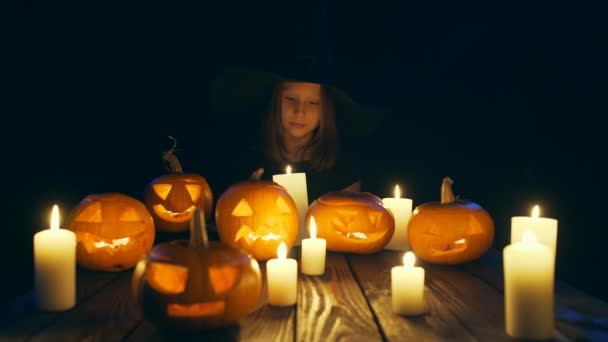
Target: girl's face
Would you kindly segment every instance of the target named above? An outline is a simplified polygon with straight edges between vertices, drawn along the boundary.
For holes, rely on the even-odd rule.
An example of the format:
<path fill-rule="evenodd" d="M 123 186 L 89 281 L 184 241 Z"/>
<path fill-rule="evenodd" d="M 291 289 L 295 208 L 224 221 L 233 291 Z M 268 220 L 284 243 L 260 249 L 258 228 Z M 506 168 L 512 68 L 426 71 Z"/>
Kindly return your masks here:
<path fill-rule="evenodd" d="M 285 82 L 281 94 L 280 106 L 281 114 L 281 127 L 286 137 L 301 139 L 304 138 L 311 138 L 315 129 L 320 125 L 321 107 L 321 84 L 302 82 Z"/>

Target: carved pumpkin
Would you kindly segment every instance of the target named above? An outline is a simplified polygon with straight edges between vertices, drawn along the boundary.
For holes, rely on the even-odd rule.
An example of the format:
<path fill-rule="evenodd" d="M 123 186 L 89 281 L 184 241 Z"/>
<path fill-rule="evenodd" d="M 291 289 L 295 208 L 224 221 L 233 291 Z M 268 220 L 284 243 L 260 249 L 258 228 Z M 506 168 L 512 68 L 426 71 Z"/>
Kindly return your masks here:
<path fill-rule="evenodd" d="M 202 207 L 207 218 L 212 214 L 213 196 L 211 189 L 206 180 L 198 174 L 192 173 L 184 174 L 180 162 L 174 153 L 175 147 L 175 143 L 172 148 L 163 154 L 163 160 L 169 164 L 170 170 L 170 174 L 163 175 L 156 178 L 147 185 L 144 198 L 145 203 L 153 217 L 155 224 L 157 230 L 167 232 L 180 232 L 188 230 L 190 220 L 196 207 Z"/>
<path fill-rule="evenodd" d="M 281 242 L 285 243 L 288 249 L 292 247 L 297 237 L 299 225 L 298 212 L 294 201 L 285 188 L 272 181 L 260 181 L 264 169 L 258 169 L 252 176 L 251 180 L 235 184 L 228 188 L 218 199 L 215 212 L 215 220 L 220 240 L 232 246 L 242 248 L 258 260 L 267 260 L 275 257 L 277 249 Z"/>
<path fill-rule="evenodd" d="M 174 241 L 156 245 L 148 255 L 137 266 L 132 277 L 132 289 L 145 317 L 152 322 L 168 328 L 187 328 L 191 329 L 212 328 L 230 325 L 249 313 L 256 303 L 261 291 L 261 274 L 257 261 L 240 250 L 218 242 L 208 241 L 202 212 L 199 207 L 193 216 L 190 241 Z"/>
<path fill-rule="evenodd" d="M 471 201 L 455 199 L 452 190 L 453 181 L 448 177 L 443 179 L 441 190 L 441 201 L 425 203 L 416 207 L 408 224 L 408 237 L 410 245 L 418 257 L 430 263 L 447 264 L 456 264 L 475 260 L 485 253 L 491 246 L 494 238 L 494 223 L 489 214 L 479 205 Z"/>
<path fill-rule="evenodd" d="M 314 216 L 317 226 L 317 237 L 326 239 L 328 250 L 343 252 L 359 253 L 363 254 L 372 253 L 382 250 L 389 243 L 394 231 L 394 217 L 383 205 L 382 200 L 373 194 L 365 192 L 354 192 L 340 191 L 325 194 L 313 202 L 306 213 L 306 222 L 310 222 L 310 217 Z"/>
<path fill-rule="evenodd" d="M 143 203 L 129 196 L 118 193 L 108 193 L 104 194 L 92 194 L 85 197 L 71 212 L 67 220 L 67 227 L 76 233 L 77 243 L 77 261 L 80 266 L 90 269 L 105 271 L 121 271 L 134 267 L 140 259 L 148 253 L 154 244 L 155 232 L 153 219 Z"/>

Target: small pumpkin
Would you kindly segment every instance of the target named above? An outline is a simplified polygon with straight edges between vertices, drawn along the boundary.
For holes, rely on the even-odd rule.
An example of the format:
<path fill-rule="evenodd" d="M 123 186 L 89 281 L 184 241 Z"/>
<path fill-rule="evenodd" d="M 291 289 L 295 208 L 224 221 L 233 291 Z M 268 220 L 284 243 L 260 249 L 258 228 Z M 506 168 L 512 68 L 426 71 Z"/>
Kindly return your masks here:
<path fill-rule="evenodd" d="M 334 251 L 366 254 L 380 251 L 388 244 L 394 232 L 395 223 L 393 215 L 384 207 L 381 198 L 367 192 L 355 192 L 339 191 L 325 194 L 313 202 L 306 213 L 306 222 L 310 222 L 310 217 L 314 216 L 317 226 L 317 236 L 326 239 L 327 249 Z"/>
<path fill-rule="evenodd" d="M 174 141 L 173 147 L 168 151 L 163 154 L 163 160 L 169 164 L 169 174 L 162 175 L 154 179 L 147 185 L 145 190 L 144 201 L 150 212 L 155 222 L 156 230 L 166 232 L 180 232 L 187 231 L 189 226 L 189 222 L 196 207 L 200 207 L 204 209 L 205 217 L 209 217 L 212 213 L 213 199 L 212 191 L 206 179 L 200 175 L 195 173 L 184 173 L 180 162 L 174 153 L 176 145 L 175 139 L 171 137 Z"/>
<path fill-rule="evenodd" d="M 249 313 L 256 304 L 262 288 L 261 273 L 257 261 L 241 250 L 216 241 L 208 241 L 204 215 L 199 207 L 193 215 L 190 234 L 190 241 L 173 241 L 156 245 L 146 257 L 140 261 L 133 273 L 132 282 L 132 291 L 146 319 L 162 327 L 178 329 L 198 329 L 213 328 L 231 325 Z"/>
<path fill-rule="evenodd" d="M 229 245 L 242 248 L 258 260 L 267 260 L 276 256 L 277 249 L 281 242 L 285 243 L 288 249 L 292 247 L 298 235 L 299 221 L 297 209 L 294 201 L 285 188 L 274 182 L 260 180 L 264 169 L 258 169 L 253 174 L 250 180 L 238 183 L 231 186 L 221 195 L 216 204 L 215 220 L 220 240 Z"/>
<path fill-rule="evenodd" d="M 143 203 L 129 196 L 119 193 L 89 194 L 72 210 L 67 220 L 67 228 L 75 232 L 77 240 L 77 263 L 82 267 L 94 270 L 107 271 L 122 271 L 134 267 L 140 259 L 148 253 L 154 244 L 155 232 L 153 219 Z"/>
<path fill-rule="evenodd" d="M 494 223 L 488 212 L 478 204 L 468 200 L 456 199 L 452 191 L 453 180 L 448 177 L 444 177 L 441 188 L 441 201 L 424 203 L 416 207 L 412 214 L 408 226 L 408 240 L 417 257 L 430 263 L 445 264 L 456 264 L 468 262 L 477 259 L 491 247 L 494 236 Z"/>

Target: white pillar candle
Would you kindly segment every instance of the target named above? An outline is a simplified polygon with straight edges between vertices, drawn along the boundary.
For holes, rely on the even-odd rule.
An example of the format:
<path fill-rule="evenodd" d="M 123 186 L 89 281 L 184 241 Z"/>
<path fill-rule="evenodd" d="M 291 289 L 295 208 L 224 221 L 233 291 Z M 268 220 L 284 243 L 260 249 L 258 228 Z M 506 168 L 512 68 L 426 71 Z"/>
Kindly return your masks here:
<path fill-rule="evenodd" d="M 547 339 L 553 335 L 554 327 L 554 269 L 552 261 L 552 254 L 551 249 L 536 241 L 535 233 L 527 231 L 523 233 L 522 241 L 506 246 L 503 250 L 504 274 L 505 309 L 505 324 L 507 334 L 515 338 L 536 339 Z"/>
<path fill-rule="evenodd" d="M 555 265 L 556 248 L 558 228 L 558 220 L 551 218 L 540 217 L 540 207 L 537 205 L 532 208 L 531 217 L 521 216 L 516 216 L 511 218 L 511 243 L 517 242 L 522 240 L 525 231 L 529 231 L 534 232 L 537 241 L 550 248 L 552 252 L 553 264 Z"/>
<path fill-rule="evenodd" d="M 406 198 L 400 198 L 401 194 L 400 188 L 396 184 L 394 192 L 394 198 L 383 198 L 384 207 L 388 209 L 393 214 L 395 221 L 395 229 L 392 237 L 385 249 L 406 251 L 410 249 L 407 234 L 407 226 L 412 214 L 412 199 Z"/>
<path fill-rule="evenodd" d="M 306 177 L 306 173 L 292 173 L 291 166 L 286 166 L 286 174 L 281 174 L 273 175 L 273 181 L 284 187 L 295 202 L 299 218 L 299 226 L 298 235 L 294 245 L 298 247 L 306 236 L 305 221 L 305 217 L 308 206 L 308 198 Z"/>
<path fill-rule="evenodd" d="M 392 306 L 393 312 L 403 315 L 418 315 L 424 312 L 425 307 L 424 300 L 424 286 L 425 272 L 422 267 L 415 267 L 415 257 L 413 253 L 408 251 L 404 255 L 403 260 L 404 266 L 396 266 L 391 269 L 391 288 Z"/>
<path fill-rule="evenodd" d="M 59 311 L 71 309 L 76 303 L 76 234 L 69 230 L 59 228 L 59 212 L 58 205 L 53 205 L 50 228 L 39 232 L 34 235 L 34 275 L 36 302 L 39 309 L 47 311 Z"/>
<path fill-rule="evenodd" d="M 268 260 L 266 264 L 268 297 L 269 304 L 276 306 L 286 306 L 295 305 L 297 298 L 297 261 L 290 258 L 286 258 L 287 250 L 285 243 L 283 242 L 278 246 L 277 258 Z"/>
<path fill-rule="evenodd" d="M 312 216 L 311 216 L 309 225 L 310 237 L 302 240 L 301 255 L 301 265 L 302 273 L 309 275 L 321 275 L 325 272 L 326 249 L 326 240 L 321 238 L 316 238 L 316 230 L 317 232 L 316 222 Z"/>

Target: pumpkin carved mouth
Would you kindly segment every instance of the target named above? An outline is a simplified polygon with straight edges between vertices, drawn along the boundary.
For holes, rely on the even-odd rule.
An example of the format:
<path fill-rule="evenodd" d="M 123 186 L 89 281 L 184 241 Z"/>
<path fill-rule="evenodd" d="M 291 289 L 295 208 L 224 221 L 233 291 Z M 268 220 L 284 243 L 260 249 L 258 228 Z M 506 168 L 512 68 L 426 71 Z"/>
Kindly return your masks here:
<path fill-rule="evenodd" d="M 456 254 L 460 253 L 464 251 L 468 248 L 469 240 L 470 239 L 464 238 L 457 240 L 452 242 L 446 245 L 432 247 L 432 254 L 435 255 Z"/>
<path fill-rule="evenodd" d="M 184 222 L 189 221 L 193 213 L 196 208 L 194 205 L 190 205 L 186 210 L 179 212 L 175 212 L 168 209 L 162 204 L 157 204 L 153 206 L 154 213 L 158 216 L 166 220 L 172 222 Z"/>
<path fill-rule="evenodd" d="M 249 227 L 250 226 L 244 225 L 242 226 L 237 233 L 234 239 L 235 243 L 244 242 L 250 245 L 258 240 L 269 241 L 276 241 L 283 240 L 283 237 L 280 235 L 274 234 L 272 228 L 266 224 L 262 224 L 258 229 L 254 230 Z"/>
<path fill-rule="evenodd" d="M 225 307 L 225 301 L 214 301 L 210 302 L 204 302 L 189 304 L 167 304 L 167 314 L 172 317 L 196 318 L 197 317 L 213 316 L 223 314 Z"/>
<path fill-rule="evenodd" d="M 104 238 L 94 234 L 86 232 L 77 232 L 77 238 L 78 244 L 84 247 L 87 253 L 95 253 L 101 251 L 105 251 L 112 254 L 123 249 L 130 249 L 139 241 L 143 240 L 143 244 L 145 245 L 145 232 L 141 232 L 135 236 L 110 239 Z"/>

